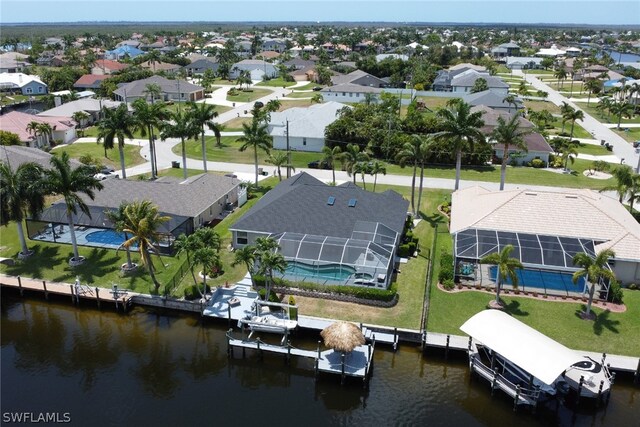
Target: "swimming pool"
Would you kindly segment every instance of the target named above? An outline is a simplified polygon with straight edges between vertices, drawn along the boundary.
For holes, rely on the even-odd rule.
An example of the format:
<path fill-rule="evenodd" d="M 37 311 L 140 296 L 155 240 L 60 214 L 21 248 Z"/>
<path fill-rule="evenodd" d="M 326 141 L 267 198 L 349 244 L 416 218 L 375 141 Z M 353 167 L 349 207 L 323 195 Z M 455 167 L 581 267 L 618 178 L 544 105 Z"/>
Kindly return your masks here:
<path fill-rule="evenodd" d="M 359 278 L 366 278 L 370 279 L 372 277 L 363 277 L 366 276 L 372 276 L 365 273 L 356 273 L 356 269 L 349 266 L 338 264 L 329 264 L 317 266 L 311 265 L 296 261 L 288 261 L 285 274 L 325 280 L 331 280 L 344 281 L 357 274 Z"/>
<path fill-rule="evenodd" d="M 89 233 L 85 236 L 87 241 L 93 243 L 98 243 L 106 245 L 120 246 L 125 240 L 125 237 L 123 233 L 120 233 L 110 229 L 106 229 Z"/>
<path fill-rule="evenodd" d="M 584 289 L 585 281 L 583 277 L 574 285 L 572 281 L 572 273 L 568 272 L 554 272 L 529 269 L 520 269 L 517 274 L 518 276 L 518 287 L 524 291 L 529 290 L 544 290 L 553 293 L 564 292 L 562 293 L 573 292 L 581 293 Z M 490 266 L 489 270 L 490 280 L 496 281 L 497 266 Z M 504 284 L 511 285 L 511 281 L 507 280 Z"/>

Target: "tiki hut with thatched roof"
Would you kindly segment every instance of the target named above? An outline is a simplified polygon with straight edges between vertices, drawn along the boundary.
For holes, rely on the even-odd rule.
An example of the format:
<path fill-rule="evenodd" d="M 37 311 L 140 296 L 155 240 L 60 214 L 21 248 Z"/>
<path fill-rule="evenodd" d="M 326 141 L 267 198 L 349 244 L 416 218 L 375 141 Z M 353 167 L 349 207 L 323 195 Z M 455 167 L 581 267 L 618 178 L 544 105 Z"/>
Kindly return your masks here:
<path fill-rule="evenodd" d="M 365 338 L 358 326 L 352 323 L 343 321 L 339 321 L 330 325 L 320 332 L 326 346 L 342 353 L 348 353 L 352 351 L 357 347 L 365 343 Z"/>

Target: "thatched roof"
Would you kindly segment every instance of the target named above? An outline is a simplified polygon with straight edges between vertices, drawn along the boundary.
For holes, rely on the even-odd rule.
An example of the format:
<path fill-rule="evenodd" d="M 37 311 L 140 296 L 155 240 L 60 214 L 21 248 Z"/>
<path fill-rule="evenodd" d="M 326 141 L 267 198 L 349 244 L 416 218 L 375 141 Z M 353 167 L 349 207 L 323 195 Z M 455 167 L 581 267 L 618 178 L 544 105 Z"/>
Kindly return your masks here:
<path fill-rule="evenodd" d="M 365 343 L 365 339 L 359 327 L 352 323 L 343 321 L 339 321 L 329 326 L 321 331 L 321 335 L 324 340 L 325 346 L 332 348 L 335 350 L 343 352 L 352 352 L 356 347 Z"/>

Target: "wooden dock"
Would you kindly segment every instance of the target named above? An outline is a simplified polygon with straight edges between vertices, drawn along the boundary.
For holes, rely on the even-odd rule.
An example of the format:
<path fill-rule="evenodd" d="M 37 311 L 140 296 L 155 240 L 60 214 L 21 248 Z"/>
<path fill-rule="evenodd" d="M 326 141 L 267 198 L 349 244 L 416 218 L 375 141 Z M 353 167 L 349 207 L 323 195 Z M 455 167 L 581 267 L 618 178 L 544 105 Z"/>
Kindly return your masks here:
<path fill-rule="evenodd" d="M 79 304 L 81 300 L 94 301 L 99 308 L 102 303 L 114 304 L 116 309 L 126 311 L 131 305 L 131 298 L 137 294 L 124 290 L 118 290 L 116 286 L 112 290 L 96 287 L 90 287 L 85 285 L 61 283 L 35 279 L 10 276 L 2 274 L 0 277 L 0 285 L 4 287 L 16 289 L 19 291 L 21 296 L 26 292 L 42 294 L 48 300 L 50 295 L 64 296 L 69 297 L 74 304 Z"/>
<path fill-rule="evenodd" d="M 366 386 L 371 370 L 375 346 L 375 340 L 370 344 L 358 346 L 352 352 L 345 354 L 331 349 L 322 351 L 319 340 L 317 350 L 300 349 L 295 347 L 288 341 L 280 345 L 266 343 L 257 338 L 248 338 L 244 339 L 235 338 L 232 334 L 233 330 L 229 329 L 227 333 L 228 355 L 233 358 L 234 348 L 241 348 L 244 356 L 246 348 L 257 351 L 260 356 L 265 352 L 284 355 L 287 362 L 294 356 L 315 360 L 314 364 L 316 375 L 321 372 L 340 375 L 342 384 L 347 376 L 358 378 L 362 378 Z"/>

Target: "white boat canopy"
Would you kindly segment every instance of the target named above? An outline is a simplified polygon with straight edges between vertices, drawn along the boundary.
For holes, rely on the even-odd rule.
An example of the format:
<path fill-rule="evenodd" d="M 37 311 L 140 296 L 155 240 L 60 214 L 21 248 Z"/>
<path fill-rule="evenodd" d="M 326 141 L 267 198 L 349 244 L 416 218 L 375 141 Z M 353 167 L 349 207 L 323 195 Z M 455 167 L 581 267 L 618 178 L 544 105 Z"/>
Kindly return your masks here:
<path fill-rule="evenodd" d="M 480 312 L 469 319 L 459 328 L 464 332 L 498 354 L 526 371 L 546 384 L 552 385 L 562 373 L 575 363 L 584 360 L 583 356 L 546 336 L 509 315 L 499 310 L 490 309 Z"/>

